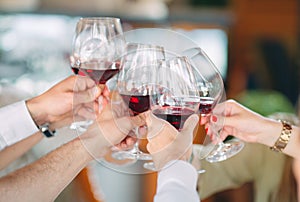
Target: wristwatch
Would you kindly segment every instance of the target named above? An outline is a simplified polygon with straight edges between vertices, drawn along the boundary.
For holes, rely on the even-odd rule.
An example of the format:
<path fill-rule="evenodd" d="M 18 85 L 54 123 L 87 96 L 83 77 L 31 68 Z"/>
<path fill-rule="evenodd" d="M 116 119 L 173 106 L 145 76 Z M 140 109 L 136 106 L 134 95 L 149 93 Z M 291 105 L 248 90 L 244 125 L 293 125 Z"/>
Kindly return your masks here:
<path fill-rule="evenodd" d="M 53 130 L 50 130 L 49 125 L 49 123 L 46 123 L 40 126 L 38 126 L 39 129 L 44 135 L 45 136 L 48 138 L 55 136 L 56 131 L 55 130 L 51 131 Z"/>
<path fill-rule="evenodd" d="M 285 148 L 288 143 L 289 142 L 292 130 L 292 126 L 288 122 L 280 120 L 280 121 L 282 124 L 282 129 L 281 133 L 279 137 L 275 143 L 270 149 L 277 152 L 282 152 L 283 148 L 284 150 Z"/>

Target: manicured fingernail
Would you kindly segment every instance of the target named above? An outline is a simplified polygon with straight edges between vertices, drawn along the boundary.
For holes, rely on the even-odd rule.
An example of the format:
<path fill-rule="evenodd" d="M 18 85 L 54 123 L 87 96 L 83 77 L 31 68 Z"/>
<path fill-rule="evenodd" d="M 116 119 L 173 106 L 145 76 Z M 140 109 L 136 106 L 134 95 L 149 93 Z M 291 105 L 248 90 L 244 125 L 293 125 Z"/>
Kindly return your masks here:
<path fill-rule="evenodd" d="M 212 116 L 212 120 L 213 122 L 217 122 L 217 117 L 216 116 Z"/>
<path fill-rule="evenodd" d="M 205 128 L 205 132 L 207 133 L 208 132 L 208 128 Z"/>

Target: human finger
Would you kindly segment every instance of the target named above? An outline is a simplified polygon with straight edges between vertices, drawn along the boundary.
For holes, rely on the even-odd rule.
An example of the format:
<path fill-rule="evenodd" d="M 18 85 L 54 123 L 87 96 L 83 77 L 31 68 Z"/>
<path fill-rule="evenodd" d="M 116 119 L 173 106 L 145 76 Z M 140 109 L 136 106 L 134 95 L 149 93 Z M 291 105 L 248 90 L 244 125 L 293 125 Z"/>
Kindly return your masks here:
<path fill-rule="evenodd" d="M 192 115 L 186 120 L 182 129 L 181 128 L 181 133 L 190 133 L 192 134 L 194 129 L 198 123 L 199 119 L 198 115 L 194 114 Z"/>
<path fill-rule="evenodd" d="M 115 145 L 115 148 L 117 148 L 117 150 L 125 150 L 132 149 L 137 140 L 135 137 L 131 136 L 129 136 L 129 135 L 124 138 L 126 139 L 123 139 L 120 143 Z"/>
<path fill-rule="evenodd" d="M 99 123 L 99 127 L 103 135 L 111 144 L 111 146 L 118 144 L 124 139 L 131 130 L 135 127 L 130 118 L 131 117 L 122 117 L 122 118 L 105 121 Z"/>
<path fill-rule="evenodd" d="M 172 125 L 168 124 L 164 124 L 158 131 L 154 130 L 155 131 L 154 134 L 148 134 L 152 132 L 148 132 L 147 140 L 148 138 L 147 150 L 152 154 L 159 152 L 163 150 L 173 143 L 172 142 L 177 138 L 178 132 Z"/>
<path fill-rule="evenodd" d="M 76 105 L 84 103 L 86 103 L 94 101 L 101 93 L 101 91 L 99 87 L 98 86 L 94 86 L 91 88 L 87 89 L 83 91 L 74 92 L 73 104 Z"/>
<path fill-rule="evenodd" d="M 166 124 L 170 124 L 164 120 L 157 117 L 151 112 L 150 111 L 143 114 L 145 114 L 145 119 L 148 129 L 148 138 L 151 138 L 158 134 L 159 134 Z"/>
<path fill-rule="evenodd" d="M 75 116 L 78 116 L 83 117 L 87 120 L 93 120 L 97 118 L 97 116 L 94 110 L 88 107 L 80 107 L 77 112 Z"/>
<path fill-rule="evenodd" d="M 74 92 L 79 92 L 84 91 L 88 89 L 90 89 L 96 86 L 96 84 L 91 78 L 84 76 L 76 76 L 74 80 L 73 78 L 73 84 L 74 82 L 72 90 Z"/>

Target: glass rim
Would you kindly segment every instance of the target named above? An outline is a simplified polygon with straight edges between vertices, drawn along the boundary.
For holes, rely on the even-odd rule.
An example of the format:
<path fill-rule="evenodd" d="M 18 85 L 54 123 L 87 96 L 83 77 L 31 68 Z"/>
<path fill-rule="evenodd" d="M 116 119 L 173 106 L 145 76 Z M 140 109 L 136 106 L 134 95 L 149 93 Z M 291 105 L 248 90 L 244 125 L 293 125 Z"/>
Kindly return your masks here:
<path fill-rule="evenodd" d="M 93 22 L 94 21 L 101 21 L 110 22 L 115 21 L 120 22 L 121 20 L 120 18 L 116 17 L 82 17 L 78 20 L 81 21 L 89 21 Z"/>
<path fill-rule="evenodd" d="M 145 51 L 151 51 L 160 52 L 164 54 L 165 54 L 165 50 L 163 46 L 156 45 L 152 44 L 139 43 L 131 42 L 127 42 L 125 46 L 126 50 L 123 56 L 125 56 L 129 54 L 133 54 Z M 134 49 L 129 49 L 132 48 Z"/>
<path fill-rule="evenodd" d="M 126 46 L 134 46 L 143 48 L 146 47 L 144 48 L 148 48 L 155 49 L 153 48 L 158 49 L 163 49 L 164 47 L 159 45 L 148 43 L 150 44 L 145 43 L 133 42 L 128 42 L 127 41 Z"/>

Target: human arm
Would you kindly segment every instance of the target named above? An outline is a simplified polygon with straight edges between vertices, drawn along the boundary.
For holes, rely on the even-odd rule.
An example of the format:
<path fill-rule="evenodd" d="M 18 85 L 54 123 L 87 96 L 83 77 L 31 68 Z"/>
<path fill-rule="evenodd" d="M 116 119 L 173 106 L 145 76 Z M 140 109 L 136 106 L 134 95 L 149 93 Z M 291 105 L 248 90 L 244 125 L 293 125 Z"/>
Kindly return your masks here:
<path fill-rule="evenodd" d="M 55 85 L 44 93 L 26 101 L 26 105 L 31 116 L 34 122 L 39 126 L 45 123 L 49 123 L 53 129 L 60 128 L 67 125 L 71 123 L 76 115 L 81 116 L 87 118 L 96 119 L 97 109 L 94 109 L 94 100 L 102 93 L 100 88 L 95 84 L 95 82 L 87 77 L 75 76 L 71 76 L 61 81 Z M 106 94 L 109 92 L 105 92 Z"/>
<path fill-rule="evenodd" d="M 35 145 L 44 137 L 41 133 L 42 132 L 38 132 L 34 134 L 12 145 L 7 147 L 0 152 L 0 160 L 1 158 L 0 165 L 0 171 L 5 168 L 16 159 L 18 158 L 28 151 Z"/>
<path fill-rule="evenodd" d="M 88 155 L 84 153 L 84 149 L 81 144 L 80 140 L 77 137 L 76 139 L 57 149 L 51 152 L 37 161 L 11 173 L 1 178 L 0 179 L 0 201 L 53 201 L 64 188 L 79 172 L 87 163 L 89 158 L 87 158 Z"/>
<path fill-rule="evenodd" d="M 133 125 L 132 119 L 124 117 L 119 120 L 110 120 L 106 122 L 96 122 L 91 125 L 85 133 L 48 154 L 37 161 L 0 179 L 0 201 L 8 201 L 13 199 L 15 201 L 53 201 L 64 188 L 77 174 L 89 162 L 95 158 L 101 158 L 110 147 L 120 142 L 135 125 Z"/>
<path fill-rule="evenodd" d="M 223 118 L 220 117 L 224 116 L 223 130 L 221 132 L 221 138 L 224 139 L 228 135 L 232 135 L 246 142 L 257 143 L 263 144 L 270 147 L 273 146 L 280 135 L 282 128 L 282 123 L 278 121 L 260 115 L 252 111 L 233 100 L 229 100 L 216 107 L 221 107 L 225 109 L 222 110 L 222 114 L 215 114 L 211 119 L 210 123 L 207 124 L 208 131 L 212 131 L 208 128 L 215 126 L 213 125 Z M 292 129 L 290 139 L 286 147 L 282 151 L 282 152 L 295 158 L 300 158 L 300 150 L 298 149 L 300 146 L 300 131 L 298 126 L 292 126 Z"/>
<path fill-rule="evenodd" d="M 94 101 L 99 95 L 101 93 L 98 88 L 91 79 L 83 77 L 71 76 L 60 82 L 42 94 L 26 101 L 22 101 L 7 106 L 0 109 L 0 117 L 2 121 L 0 123 L 0 150 L 5 149 L 0 152 L 1 163 L 0 161 L 0 170 L 19 157 L 26 152 L 43 138 L 44 136 L 39 130 L 37 126 L 45 123 L 49 123 L 52 130 L 65 126 L 72 122 L 73 116 L 77 113 L 90 118 L 96 115 L 86 112 L 90 111 L 86 108 L 87 104 L 93 106 L 98 104 Z M 76 112 L 73 113 L 73 107 Z"/>
<path fill-rule="evenodd" d="M 158 171 L 158 177 L 156 194 L 154 198 L 155 202 L 166 201 L 200 201 L 200 200 L 196 191 L 197 173 L 196 169 L 192 165 L 187 162 L 190 158 L 192 150 L 191 149 L 193 138 L 193 131 L 198 121 L 198 115 L 191 115 L 186 121 L 183 128 L 179 133 L 172 125 L 165 121 L 156 117 L 151 113 L 149 113 L 146 120 L 148 129 L 147 138 L 149 142 L 147 148 L 152 156 L 155 166 Z"/>
<path fill-rule="evenodd" d="M 0 150 L 30 136 L 31 135 L 39 131 L 37 127 L 46 123 L 52 124 L 52 130 L 62 127 L 72 122 L 73 118 L 73 109 L 78 111 L 76 112 L 85 116 L 93 117 L 83 105 L 91 102 L 100 95 L 101 92 L 91 79 L 75 76 L 71 76 L 57 84 L 44 93 L 31 99 L 25 101 L 21 101 L 4 107 L 0 109 L 0 119 L 2 120 L 0 124 Z"/>

